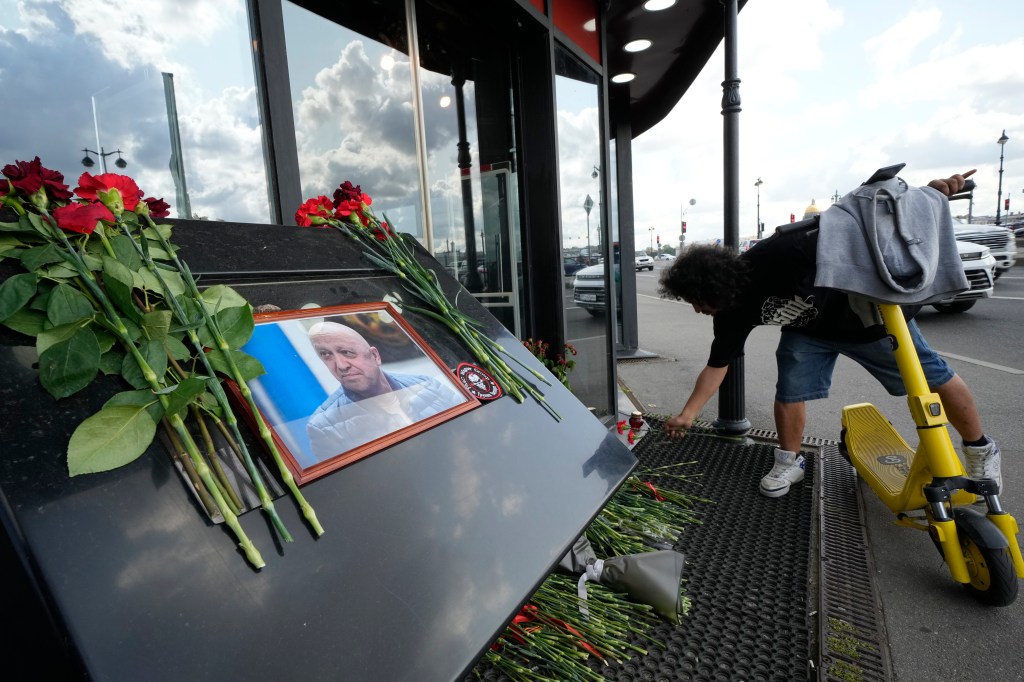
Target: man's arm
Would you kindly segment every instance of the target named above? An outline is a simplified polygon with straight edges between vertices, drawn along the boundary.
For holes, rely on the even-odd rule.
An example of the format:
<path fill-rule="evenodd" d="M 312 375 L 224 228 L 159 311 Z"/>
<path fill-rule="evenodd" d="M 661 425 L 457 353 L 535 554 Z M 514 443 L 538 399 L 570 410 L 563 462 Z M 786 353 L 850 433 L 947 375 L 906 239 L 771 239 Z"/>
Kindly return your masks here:
<path fill-rule="evenodd" d="M 667 435 L 679 437 L 683 436 L 688 429 L 692 427 L 693 420 L 697 417 L 704 406 L 712 397 L 723 382 L 728 370 L 728 366 L 720 367 L 713 367 L 709 365 L 704 368 L 699 375 L 693 389 L 682 410 L 678 415 L 667 420 L 664 425 L 664 429 Z"/>
<path fill-rule="evenodd" d="M 975 173 L 977 169 L 973 169 L 960 174 L 956 174 L 944 179 L 936 179 L 929 182 L 927 186 L 937 190 L 948 197 L 961 191 L 964 187 L 966 183 L 966 179 Z"/>

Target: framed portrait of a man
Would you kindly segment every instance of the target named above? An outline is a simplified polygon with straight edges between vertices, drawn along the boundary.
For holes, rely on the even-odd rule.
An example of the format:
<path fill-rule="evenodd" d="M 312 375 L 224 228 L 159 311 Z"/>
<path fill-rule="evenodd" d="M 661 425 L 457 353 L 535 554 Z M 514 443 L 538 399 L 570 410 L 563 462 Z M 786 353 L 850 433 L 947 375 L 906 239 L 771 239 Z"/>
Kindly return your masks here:
<path fill-rule="evenodd" d="M 468 392 L 406 319 L 388 302 L 370 303 L 256 314 L 254 334 L 242 350 L 260 361 L 267 373 L 249 382 L 253 398 L 277 445 L 300 485 L 478 407 L 479 402 Z"/>

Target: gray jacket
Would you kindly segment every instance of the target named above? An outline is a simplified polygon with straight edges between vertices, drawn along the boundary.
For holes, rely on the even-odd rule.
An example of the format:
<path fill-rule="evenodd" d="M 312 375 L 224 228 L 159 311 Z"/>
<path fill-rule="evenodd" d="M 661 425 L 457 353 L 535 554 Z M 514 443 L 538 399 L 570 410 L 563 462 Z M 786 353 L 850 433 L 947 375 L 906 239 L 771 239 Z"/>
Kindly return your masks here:
<path fill-rule="evenodd" d="M 860 186 L 821 214 L 816 258 L 817 264 L 815 286 L 831 288 L 864 297 L 876 303 L 907 304 L 924 304 L 946 298 L 969 287 L 957 249 L 948 200 L 941 192 L 929 187 L 910 187 L 901 178 L 895 178 Z"/>

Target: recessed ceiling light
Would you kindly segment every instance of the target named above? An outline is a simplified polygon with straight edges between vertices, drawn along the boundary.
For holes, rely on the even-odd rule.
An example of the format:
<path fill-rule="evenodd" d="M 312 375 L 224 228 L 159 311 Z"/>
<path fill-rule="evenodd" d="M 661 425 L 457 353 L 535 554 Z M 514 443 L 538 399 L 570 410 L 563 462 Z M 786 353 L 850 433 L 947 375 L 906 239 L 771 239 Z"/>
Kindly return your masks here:
<path fill-rule="evenodd" d="M 635 77 L 635 73 L 623 73 L 615 75 L 611 78 L 612 82 L 617 83 L 626 83 L 632 81 Z"/>
<path fill-rule="evenodd" d="M 395 65 L 394 57 L 388 54 L 381 57 L 380 61 L 380 65 L 382 69 L 386 71 L 390 71 Z"/>
<path fill-rule="evenodd" d="M 446 94 L 441 97 L 439 101 L 439 106 L 442 108 L 446 108 L 450 106 L 451 102 L 451 97 Z"/>
<path fill-rule="evenodd" d="M 652 44 L 650 40 L 640 39 L 629 42 L 625 45 L 623 49 L 628 52 L 639 52 L 648 49 Z"/>
<path fill-rule="evenodd" d="M 583 24 L 583 29 L 588 32 L 596 32 L 596 18 L 592 18 L 588 20 Z"/>
<path fill-rule="evenodd" d="M 649 0 L 644 3 L 643 8 L 648 11 L 659 11 L 672 6 L 676 3 L 676 0 Z"/>

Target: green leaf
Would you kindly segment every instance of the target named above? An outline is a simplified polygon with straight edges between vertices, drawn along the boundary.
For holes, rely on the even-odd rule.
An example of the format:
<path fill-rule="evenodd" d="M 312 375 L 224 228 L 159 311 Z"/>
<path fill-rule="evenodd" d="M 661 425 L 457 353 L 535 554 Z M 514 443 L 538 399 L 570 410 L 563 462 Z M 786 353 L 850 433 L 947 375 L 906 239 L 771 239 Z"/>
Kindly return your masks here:
<path fill-rule="evenodd" d="M 35 272 L 43 268 L 44 266 L 56 263 L 64 263 L 64 258 L 56 246 L 52 244 L 29 248 L 22 251 L 20 258 L 24 268 L 28 271 Z"/>
<path fill-rule="evenodd" d="M 126 354 L 124 350 L 118 347 L 112 347 L 111 349 L 103 353 L 101 357 L 99 369 L 103 374 L 108 376 L 115 375 L 121 375 Z"/>
<path fill-rule="evenodd" d="M 165 240 L 170 240 L 172 232 L 172 227 L 167 224 L 158 224 L 152 227 L 147 227 L 143 229 L 143 235 L 148 239 L 158 241 L 157 234 L 162 235 Z"/>
<path fill-rule="evenodd" d="M 27 309 L 23 309 L 6 318 L 2 324 L 13 330 L 29 336 L 36 336 L 43 331 L 43 326 L 46 321 L 46 317 L 43 313 L 36 311 Z"/>
<path fill-rule="evenodd" d="M 136 271 L 143 267 L 143 263 L 142 259 L 133 243 L 135 241 L 129 236 L 124 234 L 120 234 L 109 240 L 113 251 L 117 260 L 129 270 Z"/>
<path fill-rule="evenodd" d="M 218 312 L 215 318 L 219 329 L 230 349 L 238 349 L 245 345 L 252 335 L 254 328 L 254 318 L 250 307 L 247 305 L 243 308 L 231 308 Z"/>
<path fill-rule="evenodd" d="M 167 336 L 164 340 L 166 352 L 174 359 L 179 361 L 188 359 L 192 357 L 193 351 L 181 340 L 173 336 Z"/>
<path fill-rule="evenodd" d="M 153 441 L 157 426 L 145 407 L 133 406 L 116 406 L 104 409 L 83 421 L 73 433 L 68 446 L 68 467 L 70 476 L 111 470 L 130 463 L 142 455 Z"/>
<path fill-rule="evenodd" d="M 145 340 L 138 345 L 139 351 L 145 361 L 153 371 L 158 379 L 162 378 L 167 369 L 167 358 L 161 342 L 154 340 Z M 127 382 L 136 389 L 150 388 L 150 384 L 145 378 L 142 370 L 133 355 L 127 354 L 122 367 L 122 374 Z"/>
<path fill-rule="evenodd" d="M 32 273 L 20 273 L 10 277 L 0 285 L 0 321 L 4 320 L 23 308 L 35 294 L 38 280 L 36 275 Z"/>
<path fill-rule="evenodd" d="M 38 235 L 38 231 L 34 230 L 25 218 L 24 224 L 20 218 L 18 222 L 0 222 L 0 232 L 7 233 L 15 233 L 27 235 Z"/>
<path fill-rule="evenodd" d="M 266 371 L 258 359 L 242 351 L 236 350 L 229 351 L 244 381 L 249 381 L 266 373 Z M 230 367 L 223 353 L 218 350 L 211 350 L 206 354 L 211 366 L 216 371 L 232 379 L 237 379 L 231 372 Z"/>
<path fill-rule="evenodd" d="M 74 267 L 66 263 L 56 263 L 48 266 L 41 269 L 40 274 L 48 278 L 66 280 L 76 277 L 79 273 Z"/>
<path fill-rule="evenodd" d="M 171 296 L 179 296 L 186 293 L 186 288 L 181 276 L 178 272 L 170 270 L 161 270 L 159 279 L 150 269 L 144 269 L 139 272 L 142 280 L 143 287 L 149 291 L 158 292 L 162 297 L 165 293 L 161 279 L 170 291 Z"/>
<path fill-rule="evenodd" d="M 19 224 L 25 231 L 32 231 L 36 233 L 47 237 L 51 234 L 51 230 L 45 225 L 42 217 L 38 214 L 29 212 L 19 218 Z"/>
<path fill-rule="evenodd" d="M 88 321 L 84 320 L 74 322 L 54 327 L 45 328 L 37 335 L 36 348 L 37 352 L 40 356 L 47 350 L 58 343 L 65 341 L 75 336 L 82 327 L 88 325 Z"/>
<path fill-rule="evenodd" d="M 166 414 L 180 414 L 189 404 L 192 400 L 205 391 L 206 384 L 204 379 L 192 377 L 183 381 L 173 388 L 171 392 L 167 394 L 168 403 L 166 409 Z"/>
<path fill-rule="evenodd" d="M 172 320 L 172 313 L 168 310 L 156 310 L 145 313 L 142 317 L 143 331 L 147 338 L 161 341 L 167 337 L 169 328 Z"/>
<path fill-rule="evenodd" d="M 47 306 L 47 317 L 53 325 L 58 326 L 87 318 L 91 318 L 95 313 L 92 303 L 83 293 L 76 288 L 67 284 L 61 283 L 50 294 Z"/>
<path fill-rule="evenodd" d="M 151 390 L 144 389 L 142 390 L 126 391 L 119 393 L 114 396 L 103 405 L 104 409 L 112 407 L 123 406 L 128 406 L 143 407 L 148 410 L 154 422 L 157 423 L 163 418 L 164 410 L 160 400 Z"/>
<path fill-rule="evenodd" d="M 142 317 L 132 298 L 132 290 L 134 279 L 131 271 L 114 259 L 104 255 L 102 277 L 107 294 L 119 311 L 133 321 L 141 323 Z"/>
<path fill-rule="evenodd" d="M 95 335 L 89 328 L 83 328 L 71 338 L 58 342 L 39 355 L 39 370 L 40 382 L 49 393 L 58 399 L 72 395 L 90 384 L 99 370 L 100 356 L 99 346 Z"/>
<path fill-rule="evenodd" d="M 231 288 L 225 285 L 214 285 L 203 291 L 201 295 L 204 303 L 211 315 L 225 309 L 248 306 L 248 302 L 244 298 Z"/>

